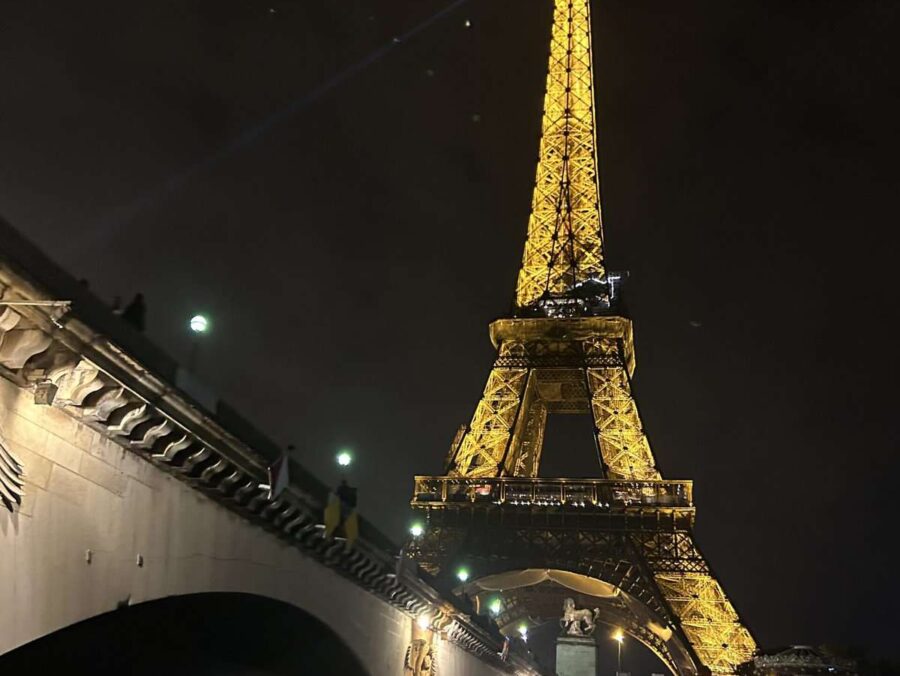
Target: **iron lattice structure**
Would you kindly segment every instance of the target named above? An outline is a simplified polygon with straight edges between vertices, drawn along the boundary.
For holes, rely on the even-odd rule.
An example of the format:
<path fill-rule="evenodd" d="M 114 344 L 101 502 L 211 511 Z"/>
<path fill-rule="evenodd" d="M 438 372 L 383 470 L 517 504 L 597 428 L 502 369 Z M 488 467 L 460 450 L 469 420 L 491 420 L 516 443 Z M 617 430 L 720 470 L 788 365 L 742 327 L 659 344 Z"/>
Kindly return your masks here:
<path fill-rule="evenodd" d="M 555 8 L 538 165 L 527 238 L 516 293 L 516 303 L 523 308 L 547 294 L 562 294 L 579 283 L 604 275 L 596 143 L 589 2 L 569 2 L 557 1 Z"/>
<path fill-rule="evenodd" d="M 534 569 L 569 571 L 616 586 L 616 594 L 605 600 L 583 598 L 583 603 L 596 603 L 603 621 L 617 624 L 655 651 L 676 674 L 731 674 L 752 655 L 757 646 L 693 540 L 694 511 L 690 482 L 664 481 L 659 473 L 631 391 L 634 357 L 631 321 L 618 313 L 618 277 L 604 269 L 597 165 L 589 1 L 556 0 L 537 177 L 513 316 L 491 324 L 491 338 L 498 354 L 470 424 L 457 434 L 448 456 L 444 477 L 417 477 L 412 506 L 426 516 L 426 533 L 409 544 L 411 555 L 429 572 L 448 579 L 457 565 L 468 566 L 475 580 L 507 571 Z M 600 471 L 597 479 L 538 479 L 547 416 L 561 412 L 592 415 Z M 551 582 L 504 593 L 504 610 L 498 619 L 507 630 L 522 618 L 558 618 L 561 598 L 574 592 Z"/>

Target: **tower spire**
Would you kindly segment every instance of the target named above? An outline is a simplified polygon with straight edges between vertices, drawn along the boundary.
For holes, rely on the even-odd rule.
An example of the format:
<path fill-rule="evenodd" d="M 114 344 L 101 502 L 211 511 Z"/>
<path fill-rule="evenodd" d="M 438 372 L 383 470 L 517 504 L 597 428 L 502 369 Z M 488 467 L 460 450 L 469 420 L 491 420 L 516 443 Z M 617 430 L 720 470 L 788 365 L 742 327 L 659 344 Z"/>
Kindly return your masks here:
<path fill-rule="evenodd" d="M 590 13 L 590 0 L 556 0 L 551 40 L 538 164 L 527 238 L 516 290 L 516 306 L 526 308 L 542 299 L 566 297 L 586 282 L 604 277 L 593 86 Z"/>

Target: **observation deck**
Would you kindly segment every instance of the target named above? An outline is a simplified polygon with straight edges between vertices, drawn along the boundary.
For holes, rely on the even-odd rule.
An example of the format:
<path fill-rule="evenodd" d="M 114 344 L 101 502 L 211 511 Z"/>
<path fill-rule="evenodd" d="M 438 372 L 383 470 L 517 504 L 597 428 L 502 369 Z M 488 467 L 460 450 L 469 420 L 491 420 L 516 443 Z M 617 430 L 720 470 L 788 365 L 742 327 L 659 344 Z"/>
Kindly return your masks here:
<path fill-rule="evenodd" d="M 423 516 L 424 533 L 410 542 L 410 555 L 431 574 L 449 574 L 459 563 L 484 576 L 508 569 L 541 567 L 587 571 L 615 585 L 634 571 L 629 542 L 639 543 L 647 558 L 670 565 L 688 563 L 692 570 L 706 566 L 689 541 L 695 517 L 691 480 L 631 480 L 588 478 L 566 478 L 417 476 L 411 507 Z"/>
<path fill-rule="evenodd" d="M 581 478 L 523 478 L 519 477 L 471 478 L 448 476 L 416 476 L 412 507 L 428 512 L 430 519 L 474 518 L 479 514 L 492 522 L 494 514 L 503 522 L 513 520 L 519 523 L 537 516 L 540 520 L 557 517 L 568 521 L 600 518 L 606 521 L 621 521 L 622 528 L 640 527 L 638 521 L 650 520 L 655 523 L 662 519 L 685 527 L 693 523 L 692 480 L 620 480 Z"/>

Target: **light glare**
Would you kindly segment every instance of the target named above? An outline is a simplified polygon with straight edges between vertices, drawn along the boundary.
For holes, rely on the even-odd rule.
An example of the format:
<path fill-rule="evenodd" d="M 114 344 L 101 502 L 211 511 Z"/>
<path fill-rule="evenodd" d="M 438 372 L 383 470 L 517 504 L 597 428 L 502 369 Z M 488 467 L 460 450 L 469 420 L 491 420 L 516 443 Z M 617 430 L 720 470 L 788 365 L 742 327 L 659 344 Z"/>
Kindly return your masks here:
<path fill-rule="evenodd" d="M 345 467 L 349 466 L 352 462 L 352 457 L 350 453 L 346 451 L 341 451 L 337 456 L 337 462 L 340 466 Z"/>
<path fill-rule="evenodd" d="M 190 319 L 189 325 L 192 331 L 196 333 L 205 333 L 209 327 L 209 321 L 203 314 L 197 314 Z"/>

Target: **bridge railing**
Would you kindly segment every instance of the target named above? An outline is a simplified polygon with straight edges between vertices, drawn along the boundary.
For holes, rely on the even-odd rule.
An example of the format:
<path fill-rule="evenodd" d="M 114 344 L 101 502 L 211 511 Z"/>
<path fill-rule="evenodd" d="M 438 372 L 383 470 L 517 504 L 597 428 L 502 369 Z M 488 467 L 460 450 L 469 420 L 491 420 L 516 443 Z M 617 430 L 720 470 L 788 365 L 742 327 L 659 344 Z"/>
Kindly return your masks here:
<path fill-rule="evenodd" d="M 518 478 L 509 477 L 495 478 L 468 478 L 445 476 L 416 476 L 413 506 L 437 506 L 469 503 L 487 505 L 523 505 L 589 508 L 636 507 L 692 507 L 692 482 L 688 480 L 631 481 L 627 480 Z"/>

